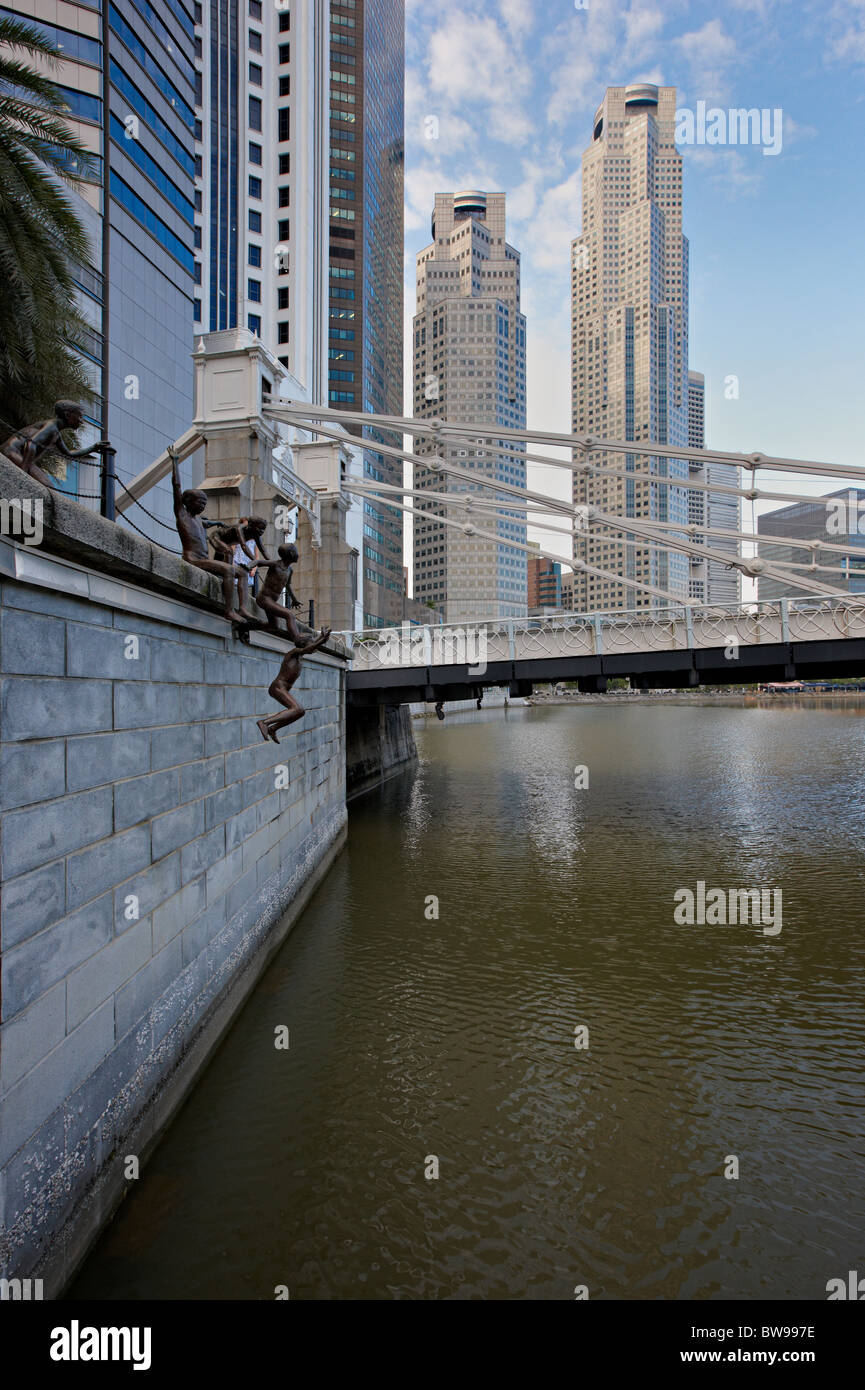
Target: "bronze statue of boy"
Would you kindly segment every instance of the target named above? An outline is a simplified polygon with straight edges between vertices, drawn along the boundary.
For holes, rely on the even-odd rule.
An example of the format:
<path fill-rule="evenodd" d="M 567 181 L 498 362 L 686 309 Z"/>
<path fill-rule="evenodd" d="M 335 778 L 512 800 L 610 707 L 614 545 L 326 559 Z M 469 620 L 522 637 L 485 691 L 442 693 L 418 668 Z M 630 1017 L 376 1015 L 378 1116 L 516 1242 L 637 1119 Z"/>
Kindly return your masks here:
<path fill-rule="evenodd" d="M 278 559 L 259 562 L 259 567 L 267 572 L 261 591 L 255 598 L 255 603 L 266 613 L 269 627 L 279 630 L 279 619 L 283 619 L 288 636 L 298 645 L 305 644 L 313 633 L 305 624 L 299 624 L 292 611 L 300 608 L 301 604 L 292 590 L 291 583 L 293 568 L 299 557 L 295 544 L 282 544 L 277 547 Z M 279 602 L 283 589 L 287 589 L 289 608 Z"/>
<path fill-rule="evenodd" d="M 78 403 L 67 400 L 60 400 L 55 403 L 55 414 L 52 419 L 24 427 L 8 438 L 0 448 L 1 453 L 39 483 L 53 488 L 57 488 L 57 480 L 37 466 L 37 460 L 48 451 L 56 452 L 67 460 L 76 460 L 110 448 L 109 440 L 101 440 L 75 451 L 70 451 L 63 442 L 62 431 L 79 429 L 83 421 L 83 411 Z"/>
<path fill-rule="evenodd" d="M 172 450 L 172 483 L 174 514 L 184 560 L 197 567 L 220 578 L 225 602 L 225 618 L 237 628 L 237 636 L 249 643 L 249 624 L 256 624 L 255 616 L 247 609 L 246 602 L 248 589 L 246 568 L 234 564 L 230 547 L 224 546 L 228 558 L 211 559 L 208 551 L 205 527 L 200 519 L 208 500 L 206 493 L 197 489 L 181 490 L 178 459 Z"/>
<path fill-rule="evenodd" d="M 303 657 L 327 643 L 331 629 L 323 628 L 318 635 L 305 643 L 294 647 L 285 654 L 279 672 L 269 688 L 268 694 L 287 709 L 287 714 L 272 714 L 257 721 L 258 728 L 265 740 L 269 738 L 278 744 L 277 731 L 302 718 L 306 711 L 290 692 L 299 675 Z"/>

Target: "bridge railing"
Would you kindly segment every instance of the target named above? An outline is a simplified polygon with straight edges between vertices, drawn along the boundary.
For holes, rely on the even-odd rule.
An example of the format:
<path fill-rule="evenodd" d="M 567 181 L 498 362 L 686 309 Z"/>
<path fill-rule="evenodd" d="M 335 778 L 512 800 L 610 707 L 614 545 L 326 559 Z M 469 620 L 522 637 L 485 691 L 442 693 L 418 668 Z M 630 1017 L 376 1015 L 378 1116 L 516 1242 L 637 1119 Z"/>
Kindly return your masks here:
<path fill-rule="evenodd" d="M 542 659 L 553 657 L 625 654 L 637 651 L 667 651 L 790 642 L 865 637 L 865 594 L 831 598 L 817 596 L 748 603 L 729 608 L 706 605 L 671 605 L 655 610 L 625 610 L 601 614 L 567 613 L 521 618 L 496 618 L 433 626 L 410 625 L 345 633 L 354 670 L 366 670 L 455 665 L 489 665 L 500 661 Z"/>

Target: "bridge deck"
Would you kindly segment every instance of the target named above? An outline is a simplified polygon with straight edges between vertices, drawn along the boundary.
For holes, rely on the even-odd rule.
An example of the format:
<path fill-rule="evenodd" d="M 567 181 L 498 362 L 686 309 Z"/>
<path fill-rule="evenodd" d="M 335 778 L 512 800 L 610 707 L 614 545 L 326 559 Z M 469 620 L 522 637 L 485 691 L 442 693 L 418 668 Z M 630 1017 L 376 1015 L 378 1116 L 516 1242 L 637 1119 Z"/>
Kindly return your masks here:
<path fill-rule="evenodd" d="M 727 609 L 701 607 L 670 609 L 655 614 L 568 615 L 430 627 L 405 627 L 346 634 L 352 641 L 352 663 L 348 678 L 349 699 L 356 704 L 396 703 L 467 698 L 490 686 L 508 685 L 514 694 L 530 694 L 533 683 L 575 679 L 583 690 L 603 690 L 610 678 L 627 677 L 644 688 L 731 684 L 865 675 L 865 595 L 841 599 L 788 599 Z"/>

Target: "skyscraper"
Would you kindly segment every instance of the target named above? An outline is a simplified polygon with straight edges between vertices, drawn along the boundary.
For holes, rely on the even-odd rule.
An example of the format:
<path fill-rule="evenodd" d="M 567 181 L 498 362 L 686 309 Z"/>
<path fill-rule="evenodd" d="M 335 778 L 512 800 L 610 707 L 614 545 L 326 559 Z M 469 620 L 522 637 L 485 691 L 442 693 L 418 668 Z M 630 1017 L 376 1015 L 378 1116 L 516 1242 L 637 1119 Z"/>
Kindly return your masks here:
<path fill-rule="evenodd" d="M 195 7 L 199 82 L 196 130 L 196 293 L 193 319 L 196 333 L 243 327 L 254 333 L 291 373 L 309 400 L 323 401 L 327 300 L 329 1 L 205 0 Z"/>
<path fill-rule="evenodd" d="M 740 572 L 735 569 L 728 569 L 720 560 L 690 557 L 689 596 L 699 602 L 726 607 L 736 606 L 740 600 Z M 736 496 L 693 488 L 688 492 L 688 520 L 690 524 L 715 530 L 722 529 L 739 531 L 740 501 Z M 698 449 L 705 448 L 705 378 L 700 372 L 688 371 L 688 444 Z M 697 460 L 689 460 L 689 480 L 711 485 L 738 486 L 738 471 L 735 465 Z M 739 539 L 732 536 L 729 540 L 706 532 L 692 534 L 691 539 L 716 551 L 727 552 L 736 558 L 739 554 Z"/>
<path fill-rule="evenodd" d="M 527 561 L 527 600 L 529 613 L 537 609 L 560 609 L 562 605 L 562 586 L 563 582 L 561 565 L 555 561 L 529 553 Z"/>
<path fill-rule="evenodd" d="M 583 213 L 581 234 L 572 242 L 572 421 L 575 434 L 685 446 L 688 441 L 688 243 L 682 232 L 682 161 L 675 145 L 676 88 L 641 83 L 608 89 L 595 117 L 592 143 L 582 158 Z M 575 557 L 617 577 L 609 580 L 578 571 L 575 575 L 575 608 L 580 611 L 651 607 L 664 601 L 627 583 L 630 579 L 687 598 L 689 559 L 661 544 L 616 544 L 627 537 L 600 528 L 575 536 Z M 574 500 L 623 517 L 688 524 L 687 462 L 591 450 L 585 460 L 608 471 L 575 475 Z M 674 479 L 678 486 L 660 485 L 661 478 Z M 611 472 L 634 475 L 624 478 L 610 476 Z"/>
<path fill-rule="evenodd" d="M 404 88 L 404 0 L 331 0 L 330 143 L 330 265 L 328 350 L 329 404 L 346 411 L 402 416 Z M 365 531 L 363 561 L 364 625 L 372 627 L 400 622 L 403 612 L 403 513 L 372 498 L 364 502 Z M 403 484 L 402 461 L 372 449 L 364 450 L 364 475 L 379 482 Z M 402 435 L 369 427 L 348 426 L 352 433 L 401 449 Z"/>
<path fill-rule="evenodd" d="M 192 415 L 192 338 L 195 98 L 196 94 L 194 7 L 190 0 L 148 0 L 147 5 L 120 0 L 98 7 L 69 0 L 12 0 L 7 11 L 36 27 L 61 50 L 61 62 L 48 73 L 63 89 L 70 109 L 66 120 L 95 158 L 89 182 L 70 194 L 91 238 L 89 263 L 74 268 L 81 307 L 92 328 L 82 351 L 100 400 L 92 409 L 80 442 L 105 434 L 117 450 L 116 469 L 121 479 L 130 479 L 188 426 Z M 98 468 L 84 461 L 72 469 L 65 483 L 70 491 L 98 492 Z M 170 501 L 164 487 L 152 495 L 151 508 L 170 519 Z"/>
<path fill-rule="evenodd" d="M 417 418 L 437 418 L 474 425 L 526 428 L 526 324 L 520 309 L 520 255 L 506 240 L 506 194 L 471 191 L 436 194 L 432 225 L 432 243 L 417 255 L 417 310 L 413 320 L 414 413 Z M 479 514 L 469 524 L 498 537 L 494 540 L 416 517 L 414 528 L 414 588 L 416 597 L 443 607 L 446 622 L 525 615 L 527 584 L 526 553 L 513 545 L 526 542 L 524 514 L 507 511 L 508 495 L 478 483 L 417 466 L 415 487 L 494 501 L 507 515 L 487 520 Z M 471 434 L 440 449 L 440 457 L 479 478 L 526 488 L 525 445 Z M 427 440 L 416 451 L 432 453 L 435 445 Z"/>
<path fill-rule="evenodd" d="M 807 595 L 807 566 L 813 562 L 844 573 L 818 573 L 814 576 L 818 581 L 852 593 L 865 593 L 865 489 L 849 487 L 816 498 L 811 502 L 799 502 L 775 509 L 758 517 L 757 528 L 759 536 L 803 541 L 802 546 L 758 543 L 758 556 L 769 564 L 798 565 L 798 569 L 791 572 L 805 584 L 806 588 L 761 575 L 758 580 L 758 597 L 760 601 L 771 601 L 786 597 L 801 599 Z M 861 550 L 861 557 L 844 555 L 832 550 L 812 549 L 809 543 L 822 541 L 832 545 Z"/>

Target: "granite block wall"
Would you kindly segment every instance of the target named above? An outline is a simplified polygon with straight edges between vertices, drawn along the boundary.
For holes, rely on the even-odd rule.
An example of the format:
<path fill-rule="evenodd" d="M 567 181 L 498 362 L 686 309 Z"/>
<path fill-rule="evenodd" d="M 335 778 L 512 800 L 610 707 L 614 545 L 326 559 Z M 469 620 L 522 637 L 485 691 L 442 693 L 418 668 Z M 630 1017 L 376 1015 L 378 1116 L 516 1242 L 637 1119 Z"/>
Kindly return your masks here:
<path fill-rule="evenodd" d="M 285 648 L 273 639 L 246 649 L 219 618 L 100 574 L 46 555 L 36 558 L 16 546 L 0 586 L 0 865 L 2 872 L 0 1047 L 0 1275 L 44 1277 L 46 1297 L 61 1290 L 124 1191 L 123 1156 L 146 1155 L 225 1026 L 343 842 L 345 830 L 344 662 L 326 652 L 306 659 L 296 690 L 307 714 L 275 744 L 263 742 L 254 719 L 277 709 L 266 693 Z"/>

